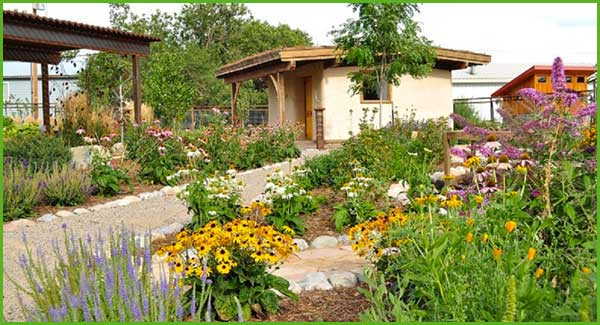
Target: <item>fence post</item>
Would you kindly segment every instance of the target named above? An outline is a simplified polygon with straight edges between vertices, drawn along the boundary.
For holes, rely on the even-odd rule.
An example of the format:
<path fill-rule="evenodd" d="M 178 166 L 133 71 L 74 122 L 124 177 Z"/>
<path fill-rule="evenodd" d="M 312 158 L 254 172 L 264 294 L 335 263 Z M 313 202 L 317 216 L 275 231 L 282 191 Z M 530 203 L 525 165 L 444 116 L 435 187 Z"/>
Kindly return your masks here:
<path fill-rule="evenodd" d="M 326 109 L 322 107 L 317 107 L 319 108 L 314 108 L 315 113 L 316 131 L 316 145 L 317 149 L 322 150 L 325 148 L 324 133 L 324 115 L 323 111 Z"/>
<path fill-rule="evenodd" d="M 451 160 L 450 151 L 450 147 L 449 143 L 448 132 L 444 132 L 443 136 L 443 140 L 444 160 L 444 174 L 449 176 L 450 172 L 450 158 Z"/>
<path fill-rule="evenodd" d="M 490 97 L 490 107 L 491 121 L 494 122 L 495 118 L 494 116 L 493 101 L 492 97 Z"/>

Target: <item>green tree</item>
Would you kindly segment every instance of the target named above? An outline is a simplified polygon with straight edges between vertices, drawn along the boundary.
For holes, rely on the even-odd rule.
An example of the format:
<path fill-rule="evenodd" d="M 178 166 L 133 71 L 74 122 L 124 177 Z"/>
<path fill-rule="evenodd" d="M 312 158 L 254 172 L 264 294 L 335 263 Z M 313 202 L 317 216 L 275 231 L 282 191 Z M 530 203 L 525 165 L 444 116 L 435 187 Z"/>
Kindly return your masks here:
<path fill-rule="evenodd" d="M 408 74 L 415 78 L 419 78 L 427 75 L 431 72 L 435 59 L 435 50 L 431 45 L 431 41 L 420 34 L 420 27 L 413 19 L 413 15 L 418 12 L 418 5 L 408 3 L 357 3 L 350 5 L 355 13 L 359 13 L 357 19 L 350 19 L 338 29 L 331 32 L 333 36 L 336 47 L 340 52 L 341 59 L 349 64 L 358 66 L 360 70 L 349 74 L 353 84 L 350 89 L 355 95 L 370 85 L 376 85 L 379 96 L 379 123 L 382 127 L 382 112 L 384 88 L 389 83 L 396 86 L 400 84 L 401 76 Z"/>

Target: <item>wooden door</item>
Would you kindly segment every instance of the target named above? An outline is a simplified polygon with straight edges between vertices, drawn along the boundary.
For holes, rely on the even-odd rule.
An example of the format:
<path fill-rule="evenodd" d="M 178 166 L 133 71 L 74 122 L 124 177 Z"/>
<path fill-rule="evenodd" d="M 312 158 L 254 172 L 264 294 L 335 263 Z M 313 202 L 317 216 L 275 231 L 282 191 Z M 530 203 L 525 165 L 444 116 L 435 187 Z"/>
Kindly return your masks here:
<path fill-rule="evenodd" d="M 312 77 L 308 77 L 304 79 L 305 107 L 305 133 L 307 139 L 312 140 L 313 138 L 313 119 L 312 86 Z"/>

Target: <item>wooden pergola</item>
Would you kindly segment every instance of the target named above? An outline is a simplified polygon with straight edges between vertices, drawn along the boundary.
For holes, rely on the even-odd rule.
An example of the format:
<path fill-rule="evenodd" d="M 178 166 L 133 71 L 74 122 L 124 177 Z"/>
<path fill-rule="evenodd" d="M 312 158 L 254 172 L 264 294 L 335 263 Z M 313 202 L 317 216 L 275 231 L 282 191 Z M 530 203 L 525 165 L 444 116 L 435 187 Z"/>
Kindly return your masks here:
<path fill-rule="evenodd" d="M 141 123 L 141 98 L 140 57 L 150 55 L 150 43 L 161 41 L 157 37 L 79 23 L 71 21 L 54 19 L 21 12 L 4 10 L 3 15 L 3 60 L 41 63 L 43 122 L 47 133 L 50 131 L 50 111 L 48 65 L 57 65 L 61 60 L 61 52 L 71 50 L 88 49 L 131 56 L 133 65 L 133 86 L 134 114 L 137 123 Z"/>

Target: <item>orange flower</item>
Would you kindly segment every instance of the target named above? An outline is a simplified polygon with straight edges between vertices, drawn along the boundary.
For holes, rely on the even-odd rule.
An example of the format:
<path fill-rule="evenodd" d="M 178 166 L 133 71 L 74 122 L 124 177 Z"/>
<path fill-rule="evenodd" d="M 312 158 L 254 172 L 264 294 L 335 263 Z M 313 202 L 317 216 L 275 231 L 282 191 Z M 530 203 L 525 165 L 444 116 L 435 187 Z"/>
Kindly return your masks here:
<path fill-rule="evenodd" d="M 510 220 L 512 221 L 507 221 L 505 225 L 507 231 L 510 233 L 517 227 L 517 222 Z"/>
<path fill-rule="evenodd" d="M 587 275 L 588 274 L 591 272 L 590 268 L 586 267 L 585 266 L 582 270 L 583 273 Z"/>
<path fill-rule="evenodd" d="M 503 251 L 501 248 L 494 248 L 493 251 L 493 258 L 496 260 L 498 260 L 500 257 Z"/>
<path fill-rule="evenodd" d="M 531 261 L 533 260 L 536 254 L 536 249 L 534 248 L 529 248 L 527 256 L 528 260 Z"/>
<path fill-rule="evenodd" d="M 473 239 L 474 236 L 473 235 L 471 232 L 469 232 L 466 237 L 466 241 L 467 243 L 471 243 Z"/>
<path fill-rule="evenodd" d="M 489 237 L 490 236 L 486 233 L 484 233 L 482 237 L 482 242 L 486 243 Z"/>
<path fill-rule="evenodd" d="M 535 277 L 539 279 L 544 273 L 544 270 L 542 268 L 538 268 L 535 273 Z"/>

